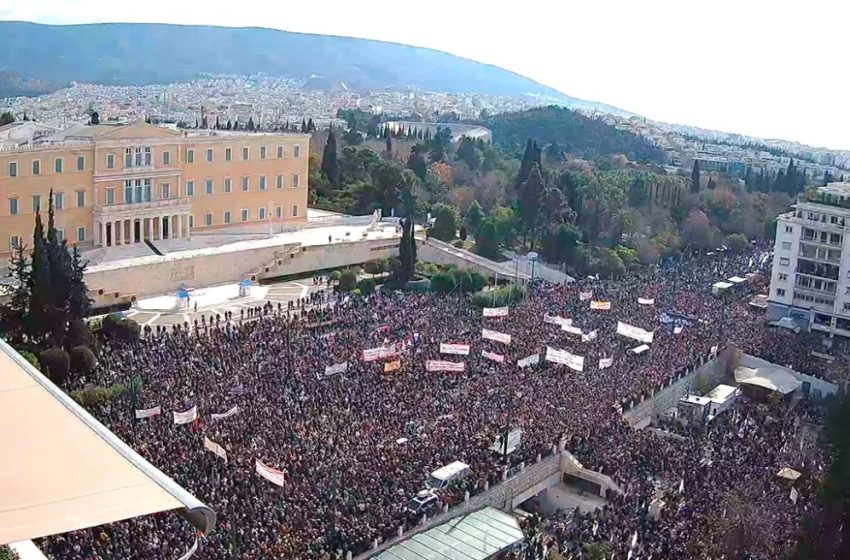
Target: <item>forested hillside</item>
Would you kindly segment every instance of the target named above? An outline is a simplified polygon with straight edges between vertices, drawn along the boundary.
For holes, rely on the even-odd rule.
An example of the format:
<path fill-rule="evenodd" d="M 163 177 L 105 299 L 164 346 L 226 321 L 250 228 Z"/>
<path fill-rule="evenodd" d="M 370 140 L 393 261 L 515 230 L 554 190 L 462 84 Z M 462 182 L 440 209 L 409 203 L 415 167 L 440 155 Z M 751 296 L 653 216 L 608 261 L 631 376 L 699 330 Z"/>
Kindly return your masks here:
<path fill-rule="evenodd" d="M 534 138 L 541 147 L 547 147 L 553 153 L 569 153 L 591 159 L 599 155 L 624 154 L 632 161 L 663 162 L 663 151 L 645 138 L 629 131 L 619 130 L 599 119 L 588 117 L 580 113 L 556 106 L 546 106 L 519 112 L 496 114 L 480 122 L 492 130 L 494 140 L 497 144 L 507 147 L 517 148 L 522 146 L 528 138 Z"/>

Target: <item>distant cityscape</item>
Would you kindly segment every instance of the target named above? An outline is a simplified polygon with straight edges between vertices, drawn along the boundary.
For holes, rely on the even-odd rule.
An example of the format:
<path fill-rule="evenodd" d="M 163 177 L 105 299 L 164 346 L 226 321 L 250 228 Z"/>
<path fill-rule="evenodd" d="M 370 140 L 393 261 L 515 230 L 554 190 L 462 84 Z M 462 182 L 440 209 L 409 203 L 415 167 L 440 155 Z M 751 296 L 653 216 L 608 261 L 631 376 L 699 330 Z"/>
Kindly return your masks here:
<path fill-rule="evenodd" d="M 391 118 L 401 117 L 428 122 L 437 122 L 449 116 L 452 120 L 475 120 L 483 115 L 518 111 L 549 104 L 549 100 L 539 96 L 508 97 L 474 93 L 462 94 L 417 90 L 356 92 L 340 82 L 326 89 L 311 89 L 301 80 L 263 76 L 215 76 L 189 82 L 141 86 L 111 86 L 79 83 L 43 96 L 6 98 L 0 102 L 0 110 L 60 128 L 89 121 L 92 112 L 97 110 L 102 120 L 130 121 L 147 118 L 159 121 L 182 122 L 191 127 L 206 117 L 210 127 L 218 119 L 222 125 L 228 120 L 246 123 L 250 117 L 260 129 L 299 124 L 304 119 L 312 119 L 317 126 L 342 125 L 344 121 L 336 120 L 339 109 L 358 109 Z M 649 139 L 666 151 L 668 166 L 687 169 L 697 159 L 704 170 L 743 176 L 748 167 L 774 174 L 787 167 L 794 158 L 812 180 L 828 174 L 837 179 L 850 170 L 850 151 L 817 148 L 790 141 L 759 139 L 743 135 L 651 121 L 642 117 L 601 112 L 587 105 L 578 104 L 570 108 L 602 119 L 618 128 L 632 131 Z"/>

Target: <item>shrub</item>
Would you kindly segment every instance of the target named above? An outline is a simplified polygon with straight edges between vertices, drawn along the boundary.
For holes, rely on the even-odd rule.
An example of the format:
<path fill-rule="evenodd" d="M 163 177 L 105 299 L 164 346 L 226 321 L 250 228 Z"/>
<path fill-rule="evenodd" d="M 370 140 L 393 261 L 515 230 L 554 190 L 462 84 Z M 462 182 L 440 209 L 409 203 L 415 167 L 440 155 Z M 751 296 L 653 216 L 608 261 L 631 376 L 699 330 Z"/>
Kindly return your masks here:
<path fill-rule="evenodd" d="M 64 350 L 60 348 L 50 348 L 40 353 L 39 360 L 41 365 L 41 369 L 52 382 L 62 387 L 67 380 L 70 369 L 70 361 L 68 353 Z"/>
<path fill-rule="evenodd" d="M 0 560 L 19 560 L 19 555 L 11 549 L 6 546 L 0 546 Z"/>
<path fill-rule="evenodd" d="M 113 338 L 130 342 L 138 340 L 141 330 L 137 322 L 133 320 L 125 318 L 118 314 L 111 314 L 103 319 L 101 329 L 104 335 Z"/>
<path fill-rule="evenodd" d="M 459 237 L 461 241 L 465 241 L 467 239 L 468 235 L 467 229 L 465 225 L 461 225 L 459 230 L 459 234 L 458 237 Z"/>
<path fill-rule="evenodd" d="M 90 348 L 95 348 L 96 340 L 90 326 L 84 321 L 80 319 L 75 319 L 69 324 L 67 345 L 72 347 L 83 346 Z"/>
<path fill-rule="evenodd" d="M 331 282 L 337 282 L 340 280 L 342 273 L 338 270 L 334 270 L 329 274 L 329 278 Z"/>
<path fill-rule="evenodd" d="M 90 386 L 80 390 L 71 391 L 71 397 L 80 404 L 86 408 L 91 408 L 102 405 L 114 399 L 127 394 L 128 390 L 126 385 L 122 384 L 116 384 L 108 387 Z"/>
<path fill-rule="evenodd" d="M 434 292 L 443 295 L 450 293 L 454 289 L 455 283 L 453 275 L 446 272 L 440 272 L 432 276 L 430 280 L 430 289 Z"/>
<path fill-rule="evenodd" d="M 369 296 L 374 292 L 376 284 L 375 281 L 369 278 L 364 278 L 357 283 L 357 288 L 363 296 Z"/>
<path fill-rule="evenodd" d="M 483 289 L 488 283 L 487 278 L 482 274 L 476 271 L 470 271 L 471 283 L 471 287 L 470 291 L 477 292 Z"/>
<path fill-rule="evenodd" d="M 493 306 L 498 307 L 506 306 L 521 301 L 525 296 L 525 291 L 518 286 L 507 286 L 487 291 L 479 291 L 473 295 L 473 303 L 479 307 L 489 307 Z"/>
<path fill-rule="evenodd" d="M 451 271 L 452 277 L 453 275 L 455 285 L 459 291 L 464 292 L 470 292 L 472 285 L 472 279 L 470 273 L 466 270 L 456 269 Z"/>
<path fill-rule="evenodd" d="M 75 372 L 83 374 L 88 374 L 92 372 L 97 364 L 97 360 L 93 352 L 88 347 L 82 346 L 77 346 L 70 349 L 69 354 L 71 367 Z"/>
<path fill-rule="evenodd" d="M 37 369 L 40 369 L 40 364 L 38 358 L 35 354 L 30 351 L 26 350 L 19 350 L 19 354 Z"/>
<path fill-rule="evenodd" d="M 477 230 L 475 239 L 476 243 L 476 252 L 480 255 L 487 258 L 495 257 L 498 252 L 499 245 L 498 238 L 497 229 L 493 220 L 488 219 L 483 222 Z"/>
<path fill-rule="evenodd" d="M 404 288 L 405 291 L 416 293 L 422 293 L 426 292 L 430 290 L 430 280 L 426 279 L 419 279 L 417 280 L 408 281 L 405 285 Z"/>
<path fill-rule="evenodd" d="M 725 240 L 725 245 L 730 251 L 735 253 L 740 252 L 744 250 L 748 247 L 749 243 L 747 238 L 745 235 L 738 233 L 734 233 L 727 236 Z"/>
<path fill-rule="evenodd" d="M 384 266 L 384 262 L 379 260 L 369 261 L 364 264 L 363 267 L 364 272 L 374 275 L 380 274 L 385 272 Z"/>
<path fill-rule="evenodd" d="M 452 242 L 452 246 L 462 249 L 466 248 L 465 247 L 465 243 L 462 239 L 458 239 Z"/>
<path fill-rule="evenodd" d="M 357 278 L 355 273 L 351 270 L 347 270 L 340 274 L 338 285 L 341 292 L 348 292 L 352 291 L 355 287 L 357 283 Z"/>

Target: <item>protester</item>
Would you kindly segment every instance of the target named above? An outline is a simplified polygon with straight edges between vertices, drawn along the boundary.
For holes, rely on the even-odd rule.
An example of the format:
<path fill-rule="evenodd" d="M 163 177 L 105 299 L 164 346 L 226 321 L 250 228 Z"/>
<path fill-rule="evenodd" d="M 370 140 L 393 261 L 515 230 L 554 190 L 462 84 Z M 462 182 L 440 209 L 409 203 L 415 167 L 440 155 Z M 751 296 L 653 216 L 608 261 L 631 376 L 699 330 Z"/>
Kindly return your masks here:
<path fill-rule="evenodd" d="M 754 248 L 740 255 L 722 255 L 690 260 L 612 280 L 586 279 L 568 287 L 537 283 L 506 318 L 485 318 L 467 295 L 406 294 L 337 298 L 323 292 L 284 308 L 267 305 L 232 314 L 148 332 L 140 343 L 104 342 L 96 373 L 82 382 L 109 385 L 141 377 L 143 387 L 136 403 L 130 396 L 96 407 L 93 413 L 140 454 L 218 512 L 218 529 L 202 539 L 199 559 L 330 559 L 363 552 L 419 520 L 404 512 L 406 501 L 422 488 L 429 472 L 458 459 L 471 465 L 474 476 L 463 489 L 475 494 L 501 481 L 504 469 L 547 455 L 562 438 L 579 459 L 615 478 L 630 490 L 595 516 L 567 515 L 555 522 L 554 544 L 566 548 L 605 538 L 620 553 L 637 530 L 641 557 L 687 558 L 686 547 L 713 499 L 736 482 L 720 468 L 732 464 L 745 492 L 776 494 L 765 486 L 767 467 L 775 453 L 777 427 L 764 428 L 757 413 L 749 412 L 697 439 L 666 439 L 625 428 L 618 409 L 672 380 L 727 344 L 823 376 L 837 375 L 828 362 L 812 363 L 808 343 L 767 327 L 763 316 L 749 310 L 744 294 L 717 298 L 709 293 L 716 280 L 756 271 L 750 291 L 759 287 L 770 263 Z M 171 512 L 45 539 L 39 545 L 52 559 L 179 558 L 195 541 L 191 530 Z M 669 485 L 684 477 L 686 492 L 667 506 L 665 520 L 654 525 L 638 514 L 656 490 L 649 479 L 657 474 Z M 523 429 L 522 445 L 505 461 L 489 447 L 506 426 Z M 618 321 L 655 333 L 649 350 L 638 355 L 627 352 L 641 342 L 617 334 Z M 544 360 L 547 346 L 584 357 L 583 372 Z M 697 449 L 709 447 L 718 466 L 696 480 Z M 257 475 L 255 460 L 286 473 L 283 488 Z M 463 373 L 426 371 L 429 359 L 466 363 Z M 589 340 L 544 321 L 545 314 L 568 318 Z M 440 343 L 470 344 L 469 356 L 440 354 Z M 397 355 L 364 362 L 363 350 L 392 347 Z M 176 426 L 171 414 L 198 407 L 197 421 Z M 482 337 L 482 327 L 512 336 L 509 344 Z M 204 448 L 205 437 L 226 450 L 227 462 Z M 135 412 L 160 406 L 163 414 L 135 421 Z M 461 491 L 449 490 L 439 496 L 449 505 L 463 499 Z M 540 364 L 519 368 L 516 361 L 539 353 Z M 785 543 L 793 533 L 793 523 L 773 537 Z M 794 510 L 778 509 L 776 523 L 790 519 Z M 610 310 L 591 310 L 590 301 L 610 302 Z M 676 313 L 677 323 L 659 323 L 662 313 Z M 399 360 L 400 369 L 385 371 L 385 364 Z M 326 367 L 336 365 L 344 372 L 326 375 Z M 613 365 L 601 370 L 598 361 L 609 358 Z M 595 521 L 600 525 L 593 538 L 588 531 Z M 741 442 L 729 448 L 730 432 Z M 234 415 L 212 419 L 235 408 Z M 726 450 L 746 451 L 736 458 Z M 685 521 L 674 514 L 685 510 Z"/>

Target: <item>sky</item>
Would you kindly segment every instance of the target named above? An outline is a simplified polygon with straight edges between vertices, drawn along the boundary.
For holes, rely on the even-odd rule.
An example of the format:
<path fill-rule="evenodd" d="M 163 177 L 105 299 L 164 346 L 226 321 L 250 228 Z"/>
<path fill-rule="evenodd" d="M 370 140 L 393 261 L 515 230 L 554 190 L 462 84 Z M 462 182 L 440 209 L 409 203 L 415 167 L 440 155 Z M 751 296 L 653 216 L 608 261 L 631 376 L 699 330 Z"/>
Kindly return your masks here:
<path fill-rule="evenodd" d="M 234 3 L 187 0 L 144 0 L 140 3 L 93 0 L 0 0 L 0 18 L 56 24 L 107 22 L 148 22 L 269 27 L 283 30 L 360 37 L 434 48 L 515 71 L 571 96 L 613 105 L 656 120 L 769 138 L 780 138 L 828 148 L 850 149 L 850 78 L 847 71 L 850 46 L 846 34 L 850 3 L 845 0 L 771 0 L 527 0 L 523 2 L 468 0 L 323 0 L 310 2 L 286 0 L 240 0 Z"/>

